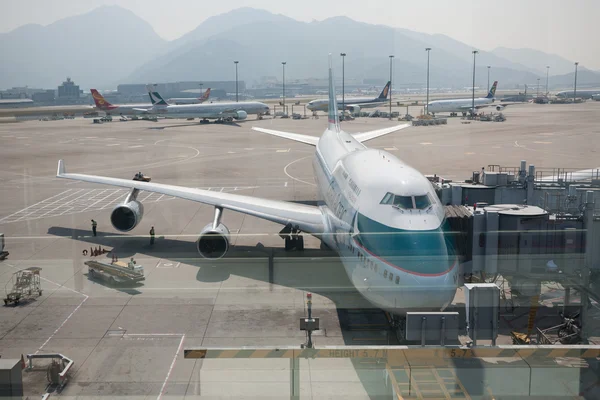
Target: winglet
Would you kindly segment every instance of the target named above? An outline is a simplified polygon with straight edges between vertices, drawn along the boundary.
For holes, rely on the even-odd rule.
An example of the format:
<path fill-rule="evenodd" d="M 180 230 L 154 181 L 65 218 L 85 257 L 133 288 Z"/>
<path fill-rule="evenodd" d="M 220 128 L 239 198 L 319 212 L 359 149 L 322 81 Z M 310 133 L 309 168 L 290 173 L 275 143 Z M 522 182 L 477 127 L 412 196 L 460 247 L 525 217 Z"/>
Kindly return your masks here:
<path fill-rule="evenodd" d="M 333 131 L 340 132 L 341 130 L 339 123 L 338 108 L 336 99 L 335 86 L 332 63 L 332 56 L 330 52 L 329 57 L 329 92 L 328 123 L 329 121 L 328 129 Z"/>
<path fill-rule="evenodd" d="M 65 167 L 64 162 L 61 158 L 58 162 L 57 175 L 57 177 L 59 177 L 65 174 Z"/>

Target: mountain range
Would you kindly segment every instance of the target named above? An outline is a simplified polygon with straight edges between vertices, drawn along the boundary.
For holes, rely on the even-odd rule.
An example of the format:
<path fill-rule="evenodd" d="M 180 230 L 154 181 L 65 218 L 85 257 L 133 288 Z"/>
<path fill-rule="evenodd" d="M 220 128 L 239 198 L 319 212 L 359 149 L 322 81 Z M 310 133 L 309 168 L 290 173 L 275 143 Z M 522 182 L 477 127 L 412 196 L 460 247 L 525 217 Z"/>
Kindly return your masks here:
<path fill-rule="evenodd" d="M 445 35 L 424 33 L 355 21 L 346 17 L 333 17 L 322 21 L 302 22 L 286 16 L 251 8 L 242 8 L 208 18 L 192 31 L 175 40 L 168 42 L 160 38 L 149 24 L 130 11 L 117 6 L 104 6 L 82 15 L 66 18 L 47 26 L 27 25 L 0 35 L 0 50 L 4 56 L 0 68 L 0 88 L 28 85 L 34 87 L 55 87 L 68 75 L 85 90 L 91 87 L 114 89 L 117 83 L 142 83 L 199 80 L 232 80 L 235 75 L 234 60 L 239 61 L 239 78 L 251 86 L 265 76 L 282 77 L 282 61 L 286 61 L 286 80 L 326 77 L 328 53 L 336 54 L 336 76 L 341 77 L 340 49 L 345 52 L 345 75 L 347 79 L 381 79 L 381 86 L 389 77 L 389 55 L 394 54 L 394 87 L 413 87 L 425 84 L 427 54 L 424 48 L 431 47 L 430 78 L 432 87 L 463 87 L 472 85 L 472 47 Z M 490 80 L 499 80 L 501 89 L 523 84 L 534 84 L 539 77 L 545 85 L 546 65 L 550 65 L 551 85 L 569 85 L 573 77 L 573 63 L 561 57 L 531 49 L 510 49 L 499 47 L 490 52 L 480 51 L 477 56 L 476 85 L 485 87 L 487 83 L 487 65 L 491 65 Z M 600 83 L 600 74 L 580 67 L 578 82 L 582 85 Z"/>

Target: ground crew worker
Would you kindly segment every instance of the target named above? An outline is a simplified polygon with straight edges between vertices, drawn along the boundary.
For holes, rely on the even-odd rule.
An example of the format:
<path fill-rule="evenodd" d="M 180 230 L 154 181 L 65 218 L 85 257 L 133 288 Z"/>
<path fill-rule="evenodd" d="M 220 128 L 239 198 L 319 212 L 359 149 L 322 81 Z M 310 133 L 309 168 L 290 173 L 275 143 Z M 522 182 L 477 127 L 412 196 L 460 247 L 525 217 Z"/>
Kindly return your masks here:
<path fill-rule="evenodd" d="M 97 236 L 97 223 L 96 221 L 92 219 L 91 221 L 92 225 L 93 237 Z"/>
<path fill-rule="evenodd" d="M 135 262 L 133 256 L 128 264 L 128 267 L 132 270 L 134 270 L 135 266 Z"/>
<path fill-rule="evenodd" d="M 150 245 L 153 245 L 155 240 L 155 231 L 153 226 L 152 225 L 150 232 Z"/>

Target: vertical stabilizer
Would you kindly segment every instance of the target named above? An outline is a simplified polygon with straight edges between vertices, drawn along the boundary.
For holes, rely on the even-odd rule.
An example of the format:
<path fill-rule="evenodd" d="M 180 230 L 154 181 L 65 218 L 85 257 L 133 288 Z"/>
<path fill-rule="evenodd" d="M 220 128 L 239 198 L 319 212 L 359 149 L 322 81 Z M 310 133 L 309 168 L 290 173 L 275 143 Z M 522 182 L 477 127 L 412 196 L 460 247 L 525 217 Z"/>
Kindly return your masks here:
<path fill-rule="evenodd" d="M 491 99 L 495 97 L 496 88 L 497 88 L 498 81 L 494 81 L 494 82 L 486 98 Z"/>
<path fill-rule="evenodd" d="M 105 100 L 103 96 L 95 89 L 90 89 L 91 93 L 96 106 L 98 108 L 103 110 L 112 107 L 112 104 Z"/>
<path fill-rule="evenodd" d="M 328 129 L 333 131 L 340 132 L 338 109 L 335 90 L 332 62 L 332 56 L 330 52 L 329 57 L 329 91 L 328 124 Z"/>

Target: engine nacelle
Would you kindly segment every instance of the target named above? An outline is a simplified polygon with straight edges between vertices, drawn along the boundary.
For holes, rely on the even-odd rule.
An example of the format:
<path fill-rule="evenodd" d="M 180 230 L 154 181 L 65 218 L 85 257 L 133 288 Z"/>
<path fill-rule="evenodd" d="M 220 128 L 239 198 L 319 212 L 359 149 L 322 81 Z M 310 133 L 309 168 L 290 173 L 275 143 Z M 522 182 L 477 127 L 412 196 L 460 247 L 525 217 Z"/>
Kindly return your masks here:
<path fill-rule="evenodd" d="M 233 117 L 237 120 L 245 120 L 247 117 L 248 116 L 247 112 L 242 110 L 238 110 L 237 112 L 236 110 L 235 117 Z"/>
<path fill-rule="evenodd" d="M 199 254 L 203 257 L 209 259 L 218 259 L 224 256 L 227 252 L 229 248 L 229 239 L 230 233 L 227 227 L 223 224 L 219 224 L 216 229 L 213 229 L 213 224 L 211 223 L 204 227 L 196 243 Z"/>
<path fill-rule="evenodd" d="M 506 107 L 502 105 L 498 105 L 497 107 L 496 105 L 496 109 L 497 111 L 501 111 Z"/>
<path fill-rule="evenodd" d="M 353 114 L 359 113 L 361 109 L 359 106 L 355 105 L 356 106 L 346 106 L 347 109 Z"/>
<path fill-rule="evenodd" d="M 138 200 L 134 200 L 127 203 L 122 204 L 115 207 L 110 216 L 111 223 L 114 228 L 122 232 L 126 232 L 130 231 L 138 225 L 143 216 L 144 209 L 142 204 Z"/>

